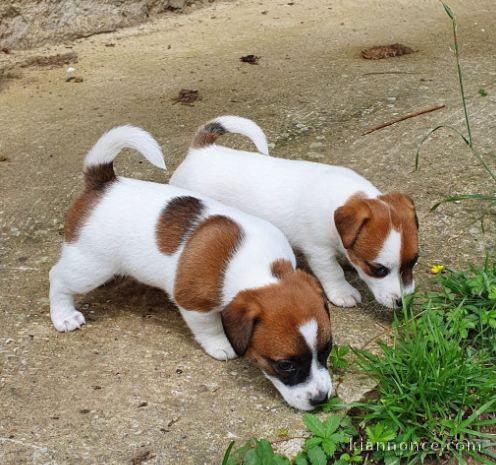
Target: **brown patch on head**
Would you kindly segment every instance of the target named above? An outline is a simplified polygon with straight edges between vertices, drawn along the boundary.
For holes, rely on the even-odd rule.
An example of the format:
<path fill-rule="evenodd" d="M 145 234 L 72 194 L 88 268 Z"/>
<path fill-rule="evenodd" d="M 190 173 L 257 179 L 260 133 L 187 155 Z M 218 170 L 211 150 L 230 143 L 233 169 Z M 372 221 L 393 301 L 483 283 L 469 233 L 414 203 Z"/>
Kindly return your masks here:
<path fill-rule="evenodd" d="M 274 362 L 310 354 L 310 350 L 298 328 L 312 319 L 316 320 L 318 328 L 317 341 L 317 350 L 321 349 L 329 343 L 331 338 L 331 327 L 329 317 L 325 309 L 323 296 L 317 280 L 312 276 L 300 270 L 294 270 L 284 275 L 280 282 L 260 288 L 240 292 L 221 314 L 226 334 L 236 352 L 240 355 L 245 354 L 267 373 L 276 376 Z"/>
<path fill-rule="evenodd" d="M 171 199 L 161 213 L 156 228 L 156 239 L 159 250 L 163 253 L 170 255 L 176 252 L 184 239 L 194 226 L 198 220 L 204 208 L 202 201 L 197 198 L 190 196 L 183 196 Z"/>
<path fill-rule="evenodd" d="M 204 220 L 192 233 L 187 241 L 179 259 L 176 275 L 174 290 L 174 298 L 178 305 L 186 310 L 207 312 L 220 306 L 222 302 L 222 292 L 224 277 L 224 273 L 228 263 L 243 239 L 243 233 L 239 225 L 232 219 L 219 215 L 215 215 Z"/>
<path fill-rule="evenodd" d="M 353 196 L 342 206 L 337 209 L 334 214 L 335 225 L 350 259 L 353 263 L 361 268 L 366 273 L 372 276 L 369 264 L 374 262 L 379 254 L 392 228 L 401 233 L 401 239 L 400 266 L 402 270 L 404 285 L 408 284 L 412 281 L 411 265 L 415 260 L 418 254 L 418 221 L 413 202 L 410 197 L 400 193 L 391 193 L 371 199 L 360 196 Z"/>
<path fill-rule="evenodd" d="M 109 185 L 117 180 L 114 171 L 112 163 L 109 163 L 86 167 L 84 175 L 85 179 L 85 190 L 81 195 L 74 203 L 68 211 L 65 218 L 64 235 L 65 241 L 69 243 L 76 241 L 80 230 L 102 196 L 105 190 Z"/>
<path fill-rule="evenodd" d="M 202 126 L 195 135 L 191 144 L 191 147 L 197 149 L 205 147 L 211 145 L 216 141 L 219 136 L 226 134 L 226 130 L 220 123 L 213 121 Z"/>

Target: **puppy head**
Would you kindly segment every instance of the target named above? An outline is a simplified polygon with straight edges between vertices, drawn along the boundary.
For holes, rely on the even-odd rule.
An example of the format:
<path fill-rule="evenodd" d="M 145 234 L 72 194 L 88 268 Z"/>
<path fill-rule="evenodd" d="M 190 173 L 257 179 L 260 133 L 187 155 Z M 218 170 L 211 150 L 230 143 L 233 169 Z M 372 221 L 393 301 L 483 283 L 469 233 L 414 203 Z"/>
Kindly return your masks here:
<path fill-rule="evenodd" d="M 359 275 L 367 284 L 377 301 L 390 308 L 401 305 L 401 297 L 414 291 L 413 269 L 418 257 L 418 222 L 413 202 L 408 196 L 398 193 L 393 193 L 369 199 L 356 195 L 352 197 L 334 213 L 334 221 L 349 260 L 357 271 Z"/>
<path fill-rule="evenodd" d="M 259 367 L 291 406 L 303 410 L 310 410 L 326 400 L 332 388 L 331 378 L 327 366 L 327 361 L 332 345 L 330 319 L 322 291 L 316 279 L 300 270 L 294 271 L 291 266 L 278 282 L 264 287 L 240 292 L 222 313 L 222 321 L 227 337 L 238 355 L 245 355 Z"/>

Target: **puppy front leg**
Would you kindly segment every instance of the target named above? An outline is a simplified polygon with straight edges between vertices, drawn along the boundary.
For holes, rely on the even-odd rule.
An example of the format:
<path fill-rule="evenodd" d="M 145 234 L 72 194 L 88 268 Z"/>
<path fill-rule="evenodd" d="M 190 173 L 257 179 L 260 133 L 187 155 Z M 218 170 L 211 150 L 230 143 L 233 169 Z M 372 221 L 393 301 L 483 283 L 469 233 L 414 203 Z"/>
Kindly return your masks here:
<path fill-rule="evenodd" d="M 308 260 L 308 262 L 313 272 L 320 281 L 328 297 L 334 305 L 342 307 L 352 307 L 361 302 L 361 296 L 358 290 L 346 281 L 343 270 L 337 260 L 333 251 L 327 248 L 320 248 L 304 252 Z"/>
<path fill-rule="evenodd" d="M 218 360 L 224 360 L 236 358 L 237 356 L 225 334 L 222 324 L 220 313 L 208 313 L 191 311 L 180 308 L 180 312 L 197 341 L 205 351 L 209 355 Z"/>

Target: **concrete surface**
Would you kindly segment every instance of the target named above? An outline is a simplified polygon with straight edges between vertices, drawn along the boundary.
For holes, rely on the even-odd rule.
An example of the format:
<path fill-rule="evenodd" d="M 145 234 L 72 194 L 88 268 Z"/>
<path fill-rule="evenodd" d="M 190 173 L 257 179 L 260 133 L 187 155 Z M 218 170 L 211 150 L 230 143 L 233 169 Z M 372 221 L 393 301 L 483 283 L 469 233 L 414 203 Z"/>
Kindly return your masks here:
<path fill-rule="evenodd" d="M 60 42 L 107 32 L 114 31 L 120 28 L 145 22 L 158 15 L 162 15 L 167 12 L 186 12 L 202 4 L 214 0 L 1 0 L 0 5 L 0 48 L 6 47 L 17 49 L 21 48 L 38 47 L 44 44 Z"/>
<path fill-rule="evenodd" d="M 49 319 L 47 274 L 60 249 L 63 214 L 82 187 L 81 162 L 86 151 L 107 128 L 127 122 L 145 127 L 163 144 L 170 172 L 165 175 L 133 154 L 123 154 L 116 163 L 119 173 L 164 182 L 180 161 L 197 126 L 219 114 L 238 114 L 253 118 L 267 131 L 275 155 L 342 164 L 357 169 L 385 191 L 401 188 L 416 199 L 421 226 L 422 256 L 415 275 L 425 287 L 432 263 L 456 264 L 477 259 L 495 247 L 493 230 L 483 234 L 470 220 L 475 204 L 452 205 L 430 214 L 429 207 L 446 193 L 489 191 L 491 185 L 467 150 L 453 135 L 440 134 L 425 147 L 420 172 L 413 172 L 415 147 L 427 130 L 442 122 L 464 128 L 452 55 L 449 21 L 436 1 L 381 0 L 328 2 L 309 0 L 263 2 L 250 0 L 216 4 L 186 15 L 163 19 L 144 26 L 78 41 L 71 45 L 0 55 L 0 68 L 5 69 L 0 85 L 0 158 L 0 214 L 1 238 L 0 261 L 0 463 L 5 464 L 127 464 L 149 450 L 147 464 L 217 464 L 231 437 L 243 440 L 253 435 L 275 439 L 278 428 L 286 427 L 296 437 L 304 432 L 300 413 L 289 408 L 259 372 L 240 359 L 223 364 L 207 357 L 192 340 L 178 314 L 161 293 L 126 281 L 114 282 L 77 300 L 89 323 L 83 330 L 68 334 L 56 334 Z M 494 149 L 496 98 L 496 19 L 491 0 L 451 2 L 459 17 L 464 69 L 475 138 L 481 150 Z M 332 309 L 335 342 L 360 346 L 386 331 L 392 314 L 376 306 L 361 285 L 366 302 L 357 309 Z M 74 50 L 79 58 L 75 73 L 83 82 L 66 82 L 66 66 L 52 69 L 17 66 L 38 55 L 50 56 Z M 413 55 L 372 62 L 359 58 L 362 48 L 399 41 L 419 51 Z M 440 103 L 447 104 L 445 109 L 411 119 L 363 137 L 363 130 L 383 122 Z M 344 399 L 357 398 L 368 386 L 351 374 L 338 387 Z M 198 89 L 203 99 L 189 106 L 171 103 L 181 88 Z M 259 65 L 242 64 L 238 57 L 251 53 L 261 56 Z M 247 147 L 240 138 L 225 139 L 227 143 Z M 487 90 L 488 97 L 479 96 L 479 88 Z"/>

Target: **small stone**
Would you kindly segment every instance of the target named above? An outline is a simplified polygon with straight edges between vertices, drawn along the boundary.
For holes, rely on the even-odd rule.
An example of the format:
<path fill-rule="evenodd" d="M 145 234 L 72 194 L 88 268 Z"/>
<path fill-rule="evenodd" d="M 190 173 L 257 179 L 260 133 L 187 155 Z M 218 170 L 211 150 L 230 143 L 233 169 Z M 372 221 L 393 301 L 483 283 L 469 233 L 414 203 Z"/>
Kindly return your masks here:
<path fill-rule="evenodd" d="M 309 131 L 309 129 L 305 124 L 301 123 L 295 123 L 295 127 L 300 131 L 298 132 L 305 132 Z"/>
<path fill-rule="evenodd" d="M 292 458 L 300 452 L 304 445 L 305 439 L 301 438 L 296 438 L 290 440 L 281 442 L 276 444 L 275 448 L 278 453 L 288 457 Z"/>
<path fill-rule="evenodd" d="M 324 144 L 321 142 L 315 142 L 311 143 L 309 147 L 312 149 L 320 148 L 323 147 Z"/>
<path fill-rule="evenodd" d="M 320 160 L 325 158 L 325 157 L 322 153 L 316 152 L 308 152 L 307 155 L 307 157 L 312 159 L 316 159 Z"/>

